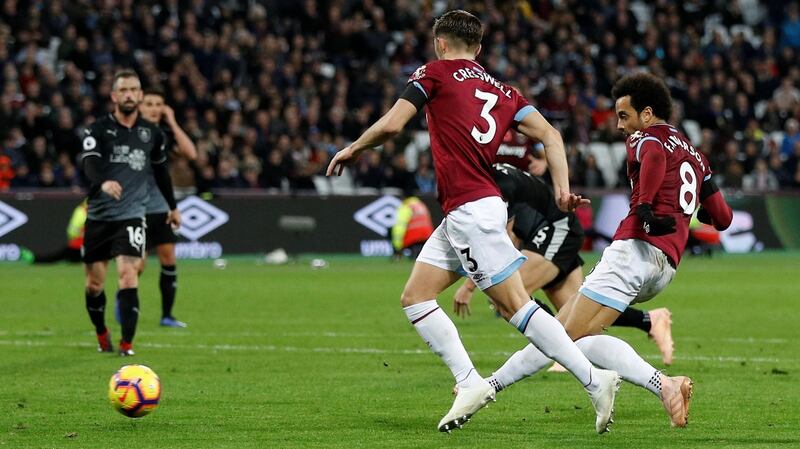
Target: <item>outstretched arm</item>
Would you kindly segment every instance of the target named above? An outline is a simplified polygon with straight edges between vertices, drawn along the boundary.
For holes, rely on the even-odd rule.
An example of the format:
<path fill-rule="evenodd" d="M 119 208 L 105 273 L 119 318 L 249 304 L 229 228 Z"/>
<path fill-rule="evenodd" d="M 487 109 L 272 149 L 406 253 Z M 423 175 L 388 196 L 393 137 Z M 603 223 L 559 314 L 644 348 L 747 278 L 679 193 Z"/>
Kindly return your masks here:
<path fill-rule="evenodd" d="M 355 162 L 364 150 L 371 149 L 383 143 L 400 132 L 408 122 L 412 118 L 416 115 L 417 109 L 410 101 L 400 98 L 387 113 L 371 126 L 354 142 L 349 146 L 336 153 L 330 163 L 326 174 L 330 176 L 334 174 L 341 175 L 344 166 Z"/>
<path fill-rule="evenodd" d="M 559 132 L 537 111 L 532 111 L 523 117 L 519 124 L 517 129 L 527 137 L 542 142 L 545 148 L 545 154 L 551 174 L 556 201 L 560 209 L 564 211 L 571 211 L 581 204 L 588 204 L 589 200 L 570 193 L 568 177 L 568 168 L 563 141 Z"/>

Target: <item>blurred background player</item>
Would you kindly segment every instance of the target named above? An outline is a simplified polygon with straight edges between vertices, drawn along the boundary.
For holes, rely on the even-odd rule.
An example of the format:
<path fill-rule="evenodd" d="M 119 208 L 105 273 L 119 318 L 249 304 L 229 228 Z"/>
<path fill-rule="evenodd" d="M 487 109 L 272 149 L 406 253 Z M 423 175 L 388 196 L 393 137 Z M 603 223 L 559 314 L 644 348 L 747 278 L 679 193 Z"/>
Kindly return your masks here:
<path fill-rule="evenodd" d="M 424 244 L 432 234 L 434 229 L 430 213 L 426 205 L 409 190 L 405 190 L 403 200 L 396 212 L 396 220 L 391 230 L 392 243 L 394 251 L 394 258 L 399 259 L 405 256 L 415 260 Z"/>
<path fill-rule="evenodd" d="M 646 72 L 621 78 L 615 85 L 612 93 L 616 100 L 618 127 L 626 136 L 628 176 L 632 189 L 629 214 L 621 223 L 611 245 L 604 251 L 600 261 L 586 278 L 578 295 L 559 312 L 558 317 L 570 335 L 590 360 L 597 365 L 617 370 L 624 379 L 653 393 L 660 398 L 673 426 L 684 427 L 687 423 L 693 382 L 686 376 L 668 377 L 641 358 L 630 345 L 620 339 L 602 334 L 630 304 L 649 300 L 666 288 L 673 278 L 687 241 L 689 222 L 699 203 L 698 219 L 721 230 L 727 229 L 732 219 L 732 212 L 711 177 L 711 169 L 705 157 L 694 148 L 686 137 L 662 118 L 670 116 L 671 97 L 663 81 Z M 542 369 L 549 363 L 544 354 L 531 344 L 514 354 L 490 379 L 503 388 Z"/>
<path fill-rule="evenodd" d="M 88 214 L 84 238 L 84 261 L 86 269 L 86 308 L 96 331 L 100 351 L 113 352 L 110 334 L 105 325 L 104 315 L 106 302 L 104 284 L 109 260 L 114 258 L 117 266 L 122 335 L 119 345 L 119 351 L 122 356 L 133 355 L 132 344 L 138 320 L 139 307 L 138 288 L 138 268 L 145 249 L 145 205 L 147 198 L 148 166 L 152 167 L 156 183 L 171 209 L 164 221 L 176 226 L 180 225 L 180 215 L 177 209 L 167 168 L 163 132 L 154 124 L 141 118 L 137 109 L 142 99 L 141 83 L 137 74 L 131 70 L 122 70 L 114 75 L 111 94 L 114 111 L 93 122 L 85 131 L 80 156 L 85 174 L 90 183 L 88 199 Z"/>
<path fill-rule="evenodd" d="M 507 130 L 514 127 L 527 136 L 543 141 L 553 177 L 555 194 L 560 207 L 570 210 L 587 201 L 570 193 L 562 137 L 525 98 L 487 73 L 475 60 L 481 49 L 483 26 L 475 16 L 465 11 L 452 10 L 439 17 L 433 25 L 434 45 L 437 60 L 421 66 L 411 75 L 404 92 L 391 109 L 349 146 L 335 154 L 328 168 L 327 175 L 340 175 L 345 165 L 354 163 L 364 150 L 371 149 L 394 136 L 425 106 L 440 202 L 446 216 L 423 247 L 401 296 L 401 303 L 409 321 L 432 350 L 451 370 L 459 388 L 453 405 L 436 427 L 443 432 L 460 428 L 480 409 L 495 397 L 495 388 L 479 375 L 461 341 L 454 323 L 440 308 L 435 297 L 466 274 L 493 299 L 503 317 L 523 334 L 571 371 L 588 392 L 596 412 L 596 431 L 605 433 L 610 422 L 619 378 L 615 372 L 595 368 L 570 340 L 557 320 L 545 313 L 535 313 L 540 308 L 529 298 L 517 270 L 526 258 L 513 246 L 506 231 L 506 209 L 491 172 L 499 145 Z"/>
<path fill-rule="evenodd" d="M 508 226 L 511 239 L 527 258 L 519 270 L 527 292 L 531 295 L 541 288 L 557 310 L 561 310 L 576 294 L 584 279 L 582 268 L 584 262 L 579 254 L 584 238 L 583 230 L 574 212 L 564 212 L 557 208 L 551 187 L 541 178 L 532 176 L 529 172 L 520 170 L 508 164 L 494 164 L 494 177 L 508 206 Z M 635 327 L 647 333 L 657 344 L 665 364 L 671 365 L 673 357 L 670 312 L 665 308 L 644 312 L 629 306 L 612 325 L 616 326 Z M 454 311 L 463 317 L 470 313 L 469 304 L 476 285 L 467 279 L 454 294 Z M 530 155 L 521 161 L 529 161 L 532 166 L 538 159 Z M 564 370 L 558 365 L 554 365 L 554 371 Z M 546 162 L 539 161 L 538 166 L 546 166 Z M 550 309 L 540 303 L 550 313 Z"/>
<path fill-rule="evenodd" d="M 84 199 L 73 211 L 67 227 L 67 245 L 55 251 L 47 253 L 34 253 L 27 249 L 23 250 L 22 260 L 36 264 L 47 264 L 62 261 L 77 263 L 83 261 L 81 250 L 83 245 L 85 226 L 87 215 L 87 199 Z"/>
<path fill-rule="evenodd" d="M 147 239 L 146 248 L 149 250 L 155 247 L 160 264 L 159 285 L 162 303 L 161 326 L 182 328 L 188 325 L 184 322 L 177 320 L 172 313 L 177 291 L 177 274 L 175 244 L 177 240 L 175 230 L 166 220 L 170 208 L 157 186 L 152 170 L 149 170 L 148 183 L 149 197 L 146 206 Z M 197 159 L 197 151 L 193 142 L 178 124 L 173 109 L 165 103 L 163 90 L 156 88 L 144 89 L 143 99 L 138 111 L 144 119 L 159 125 L 164 133 L 166 141 L 165 148 L 169 159 L 170 152 L 174 149 L 174 154 L 192 161 Z M 139 276 L 145 270 L 146 258 L 142 258 L 138 270 Z"/>

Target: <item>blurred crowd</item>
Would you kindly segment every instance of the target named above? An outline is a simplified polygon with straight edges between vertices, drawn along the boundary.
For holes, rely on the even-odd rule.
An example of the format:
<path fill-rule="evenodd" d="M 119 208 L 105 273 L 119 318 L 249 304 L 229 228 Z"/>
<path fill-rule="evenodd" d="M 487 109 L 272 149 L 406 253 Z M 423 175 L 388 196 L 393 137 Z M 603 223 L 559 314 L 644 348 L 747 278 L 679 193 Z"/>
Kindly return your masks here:
<path fill-rule="evenodd" d="M 198 145 L 198 161 L 173 160 L 171 171 L 176 188 L 190 193 L 222 188 L 262 188 L 280 191 L 315 190 L 331 155 L 351 141 L 393 104 L 411 72 L 433 58 L 431 27 L 435 17 L 456 6 L 475 13 L 487 24 L 479 62 L 497 77 L 518 87 L 561 132 L 567 145 L 573 185 L 615 188 L 599 172 L 604 154 L 585 151 L 590 144 L 620 142 L 609 91 L 619 76 L 645 69 L 665 77 L 676 101 L 672 119 L 710 159 L 720 184 L 728 188 L 761 191 L 800 187 L 800 7 L 797 2 L 774 0 L 653 0 L 646 2 L 618 0 L 421 1 L 403 0 L 255 0 L 249 1 L 151 0 L 4 0 L 0 7 L 0 188 L 45 187 L 78 187 L 83 182 L 76 161 L 82 128 L 110 109 L 109 94 L 115 69 L 130 67 L 139 73 L 145 86 L 163 87 L 181 125 Z M 353 166 L 348 181 L 361 188 L 378 189 L 389 187 L 435 192 L 431 156 L 424 137 L 425 119 L 421 113 L 401 136 Z"/>

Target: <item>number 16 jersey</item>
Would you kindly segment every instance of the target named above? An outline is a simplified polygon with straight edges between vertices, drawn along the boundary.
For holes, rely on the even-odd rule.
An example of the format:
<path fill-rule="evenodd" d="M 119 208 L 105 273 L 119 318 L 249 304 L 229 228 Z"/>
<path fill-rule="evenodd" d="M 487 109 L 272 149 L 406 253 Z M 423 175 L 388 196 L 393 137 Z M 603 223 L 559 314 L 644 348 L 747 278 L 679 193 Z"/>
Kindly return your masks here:
<path fill-rule="evenodd" d="M 438 199 L 445 214 L 463 204 L 490 196 L 501 196 L 494 181 L 492 168 L 498 148 L 507 130 L 535 110 L 517 91 L 498 81 L 490 75 L 475 61 L 463 59 L 452 60 L 438 60 L 419 67 L 411 76 L 408 83 L 421 90 L 427 100 L 426 116 L 429 129 L 434 167 L 438 185 Z"/>
<path fill-rule="evenodd" d="M 626 141 L 627 157 L 627 173 L 632 189 L 629 214 L 622 220 L 613 240 L 637 239 L 645 241 L 660 249 L 677 265 L 685 248 L 688 237 L 690 219 L 699 204 L 700 189 L 703 182 L 710 179 L 712 174 L 708 161 L 703 154 L 694 148 L 688 138 L 670 124 L 656 124 L 630 135 Z M 655 216 L 673 216 L 676 222 L 676 232 L 655 237 L 644 232 L 642 224 L 636 213 L 636 207 L 640 202 L 640 163 L 646 151 L 664 151 L 665 157 L 664 180 L 652 200 L 652 210 Z"/>

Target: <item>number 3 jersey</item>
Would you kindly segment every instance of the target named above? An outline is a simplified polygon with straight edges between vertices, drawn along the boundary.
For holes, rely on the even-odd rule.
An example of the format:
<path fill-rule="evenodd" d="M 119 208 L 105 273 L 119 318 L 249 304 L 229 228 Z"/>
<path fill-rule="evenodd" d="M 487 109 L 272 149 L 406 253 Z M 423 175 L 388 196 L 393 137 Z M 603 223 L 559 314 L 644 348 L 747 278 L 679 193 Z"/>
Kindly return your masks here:
<path fill-rule="evenodd" d="M 492 168 L 498 148 L 507 130 L 535 110 L 517 91 L 498 81 L 488 74 L 482 66 L 473 60 L 459 59 L 455 60 L 438 60 L 419 67 L 411 76 L 408 83 L 421 90 L 427 100 L 426 116 L 429 129 L 434 167 L 438 183 L 438 199 L 445 214 L 463 204 L 490 196 L 501 196 L 494 181 Z"/>
<path fill-rule="evenodd" d="M 645 241 L 660 249 L 678 266 L 688 238 L 690 219 L 699 204 L 700 190 L 702 183 L 710 178 L 712 173 L 707 158 L 692 146 L 688 138 L 670 124 L 656 124 L 628 136 L 626 144 L 627 154 L 627 174 L 632 190 L 629 213 L 621 223 L 613 240 L 637 239 Z M 664 179 L 652 198 L 652 210 L 655 216 L 673 216 L 676 222 L 676 232 L 656 237 L 646 234 L 636 212 L 636 208 L 642 201 L 640 177 L 641 162 L 648 151 L 663 151 L 665 156 Z"/>

